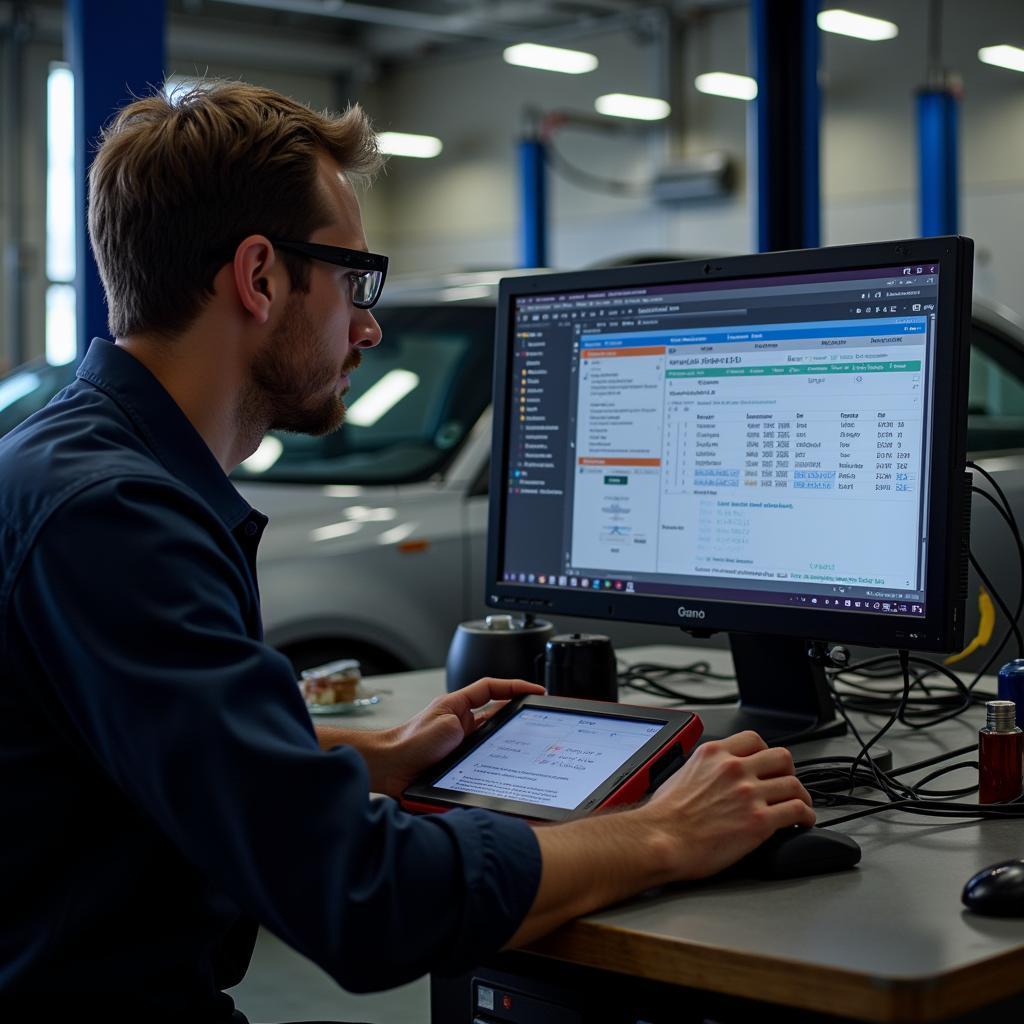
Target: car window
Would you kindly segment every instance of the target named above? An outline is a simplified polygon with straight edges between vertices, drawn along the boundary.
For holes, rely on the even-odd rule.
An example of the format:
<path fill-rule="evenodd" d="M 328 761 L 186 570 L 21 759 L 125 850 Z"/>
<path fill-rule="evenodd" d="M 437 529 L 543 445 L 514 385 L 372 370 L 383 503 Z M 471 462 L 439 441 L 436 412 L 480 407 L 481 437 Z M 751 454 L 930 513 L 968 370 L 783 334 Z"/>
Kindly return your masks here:
<path fill-rule="evenodd" d="M 1017 345 L 975 320 L 970 359 L 970 374 L 968 408 L 968 449 L 972 452 L 997 451 L 1024 447 L 1024 355 Z"/>
<path fill-rule="evenodd" d="M 384 308 L 374 311 L 384 336 L 380 346 L 365 352 L 346 399 L 348 419 L 338 431 L 321 438 L 274 432 L 235 473 L 238 480 L 268 480 L 294 482 L 384 484 L 424 480 L 443 470 L 465 440 L 470 429 L 490 403 L 494 321 L 494 308 L 439 303 L 433 306 Z"/>
<path fill-rule="evenodd" d="M 53 398 L 55 394 L 74 380 L 76 366 L 72 363 L 55 366 L 40 360 L 20 367 L 0 381 L 0 436 L 7 433 L 29 416 L 41 409 Z"/>

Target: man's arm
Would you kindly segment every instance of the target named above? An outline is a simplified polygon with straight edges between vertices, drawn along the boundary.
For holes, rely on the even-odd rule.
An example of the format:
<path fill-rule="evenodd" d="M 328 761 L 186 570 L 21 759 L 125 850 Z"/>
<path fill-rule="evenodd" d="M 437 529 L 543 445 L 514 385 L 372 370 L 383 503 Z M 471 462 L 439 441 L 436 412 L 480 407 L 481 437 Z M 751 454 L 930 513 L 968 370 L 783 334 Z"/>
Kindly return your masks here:
<path fill-rule="evenodd" d="M 783 748 L 769 748 L 756 733 L 747 732 L 699 747 L 684 767 L 667 781 L 646 804 L 628 810 L 535 829 L 542 856 L 541 882 L 531 909 L 508 944 L 513 947 L 528 943 L 571 919 L 654 886 L 709 876 L 733 864 L 779 829 L 791 825 L 811 826 L 815 819 L 809 795 L 793 774 L 792 756 Z"/>
<path fill-rule="evenodd" d="M 322 751 L 346 744 L 358 751 L 367 765 L 372 791 L 398 798 L 409 784 L 421 773 L 447 756 L 461 741 L 495 713 L 508 699 L 525 694 L 543 694 L 543 686 L 520 680 L 499 679 L 487 677 L 454 692 L 437 697 L 422 711 L 402 725 L 386 730 L 356 730 L 316 724 L 317 739 Z"/>

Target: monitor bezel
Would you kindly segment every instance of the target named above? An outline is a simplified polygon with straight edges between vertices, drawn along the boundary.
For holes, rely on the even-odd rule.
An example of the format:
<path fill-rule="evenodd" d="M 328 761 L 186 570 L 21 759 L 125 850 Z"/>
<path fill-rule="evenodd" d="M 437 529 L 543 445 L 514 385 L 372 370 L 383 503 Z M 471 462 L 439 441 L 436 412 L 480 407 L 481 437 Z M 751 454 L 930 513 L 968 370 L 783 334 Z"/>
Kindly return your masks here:
<path fill-rule="evenodd" d="M 767 253 L 710 260 L 661 263 L 502 279 L 500 283 L 495 336 L 493 424 L 485 598 L 488 606 L 531 614 L 551 614 L 674 626 L 698 636 L 718 632 L 761 633 L 889 648 L 940 651 L 962 648 L 966 591 L 966 528 L 969 488 L 965 481 L 966 437 L 973 241 L 956 235 L 929 238 Z M 509 412 L 508 376 L 511 371 L 514 301 L 519 297 L 582 289 L 591 290 L 888 267 L 906 263 L 939 265 L 937 334 L 934 367 L 933 457 L 931 463 L 928 538 L 946 538 L 946 544 L 929 542 L 924 616 L 919 618 L 704 599 L 677 599 L 604 591 L 594 592 L 525 585 L 501 579 L 502 545 L 507 506 Z M 681 621 L 679 608 L 705 612 L 699 623 Z"/>

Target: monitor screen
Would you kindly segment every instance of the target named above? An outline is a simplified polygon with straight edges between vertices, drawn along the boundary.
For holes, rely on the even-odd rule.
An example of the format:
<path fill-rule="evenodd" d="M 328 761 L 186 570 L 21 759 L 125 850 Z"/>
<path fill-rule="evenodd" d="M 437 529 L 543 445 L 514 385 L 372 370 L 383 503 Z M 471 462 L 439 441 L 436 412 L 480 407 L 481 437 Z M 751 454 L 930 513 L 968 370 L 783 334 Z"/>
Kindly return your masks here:
<path fill-rule="evenodd" d="M 504 282 L 496 348 L 496 412 L 488 593 L 491 605 L 678 624 L 685 628 L 776 631 L 795 635 L 930 649 L 953 647 L 963 618 L 959 547 L 962 531 L 969 261 L 962 252 L 965 240 L 937 239 L 737 258 L 709 264 L 659 264 Z"/>

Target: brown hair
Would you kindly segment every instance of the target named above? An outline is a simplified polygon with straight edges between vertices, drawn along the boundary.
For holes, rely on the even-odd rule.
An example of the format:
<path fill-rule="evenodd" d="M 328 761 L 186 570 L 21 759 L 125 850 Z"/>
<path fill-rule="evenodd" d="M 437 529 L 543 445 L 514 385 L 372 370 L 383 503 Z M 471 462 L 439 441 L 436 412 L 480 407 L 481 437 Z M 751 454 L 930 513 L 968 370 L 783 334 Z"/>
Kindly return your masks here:
<path fill-rule="evenodd" d="M 108 326 L 114 338 L 140 332 L 173 335 L 188 327 L 213 291 L 213 279 L 243 238 L 256 232 L 281 239 L 304 239 L 331 219 L 317 186 L 317 156 L 327 154 L 347 172 L 370 175 L 382 164 L 375 136 L 363 109 L 353 104 L 341 117 L 318 113 L 269 89 L 239 82 L 205 82 L 172 100 L 161 93 L 128 103 L 105 128 L 89 173 L 89 236 L 108 301 Z M 282 252 L 294 288 L 308 289 L 309 264 Z"/>

